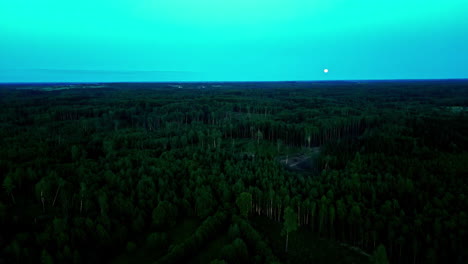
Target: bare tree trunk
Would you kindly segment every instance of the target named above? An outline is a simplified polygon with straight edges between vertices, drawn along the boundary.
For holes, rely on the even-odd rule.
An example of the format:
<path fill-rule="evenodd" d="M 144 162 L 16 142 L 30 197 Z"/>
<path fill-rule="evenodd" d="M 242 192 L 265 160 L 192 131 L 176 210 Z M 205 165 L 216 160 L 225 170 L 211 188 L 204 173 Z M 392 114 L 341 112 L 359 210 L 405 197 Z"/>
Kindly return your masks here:
<path fill-rule="evenodd" d="M 301 224 L 300 217 L 300 205 L 298 205 L 298 226 L 302 225 Z"/>
<path fill-rule="evenodd" d="M 273 218 L 273 209 L 272 202 L 272 198 L 270 198 L 270 218 Z"/>
<path fill-rule="evenodd" d="M 59 185 L 56 191 L 56 192 L 52 205 L 54 207 L 56 200 L 58 194 L 60 189 L 61 185 Z"/>
<path fill-rule="evenodd" d="M 43 213 L 45 213 L 45 201 L 42 190 L 41 192 L 41 200 L 43 207 Z"/>
<path fill-rule="evenodd" d="M 253 207 L 253 199 L 251 199 L 250 202 L 250 213 L 252 213 Z"/>
<path fill-rule="evenodd" d="M 288 248 L 288 244 L 289 232 L 287 232 L 286 241 L 285 252 L 287 252 Z"/>

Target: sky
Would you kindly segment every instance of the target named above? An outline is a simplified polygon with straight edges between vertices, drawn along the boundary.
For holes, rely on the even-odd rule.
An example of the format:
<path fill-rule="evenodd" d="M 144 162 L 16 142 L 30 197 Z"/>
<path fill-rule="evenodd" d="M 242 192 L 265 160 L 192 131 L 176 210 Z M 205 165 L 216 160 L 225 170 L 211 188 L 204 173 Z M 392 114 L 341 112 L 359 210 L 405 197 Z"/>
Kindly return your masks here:
<path fill-rule="evenodd" d="M 0 82 L 52 82 L 173 81 L 257 81 L 312 80 L 416 79 L 468 78 L 468 0 L 168 0 L 0 0 Z"/>

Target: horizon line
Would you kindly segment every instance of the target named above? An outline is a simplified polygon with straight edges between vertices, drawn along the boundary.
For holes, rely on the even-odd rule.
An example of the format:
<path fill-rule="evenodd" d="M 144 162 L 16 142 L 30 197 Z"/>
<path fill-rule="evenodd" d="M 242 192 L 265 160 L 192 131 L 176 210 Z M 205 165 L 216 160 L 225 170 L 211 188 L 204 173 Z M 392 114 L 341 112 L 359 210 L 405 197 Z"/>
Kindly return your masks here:
<path fill-rule="evenodd" d="M 158 83 L 162 84 L 169 83 L 271 83 L 294 82 L 304 83 L 307 82 L 372 82 L 399 81 L 468 81 L 468 76 L 463 78 L 419 78 L 407 78 L 369 79 L 344 79 L 324 80 L 320 79 L 314 80 L 238 80 L 234 81 L 230 80 L 211 80 L 205 81 L 201 80 L 185 81 L 101 81 L 85 81 L 81 82 L 73 81 L 28 81 L 24 82 L 16 81 L 11 82 L 7 81 L 0 81 L 0 84 L 125 84 L 136 83 L 134 84 L 143 83 L 149 84 L 152 83 Z"/>
<path fill-rule="evenodd" d="M 0 73 L 2 71 L 32 71 L 55 72 L 75 72 L 90 73 L 92 72 L 97 73 L 95 72 L 102 73 L 130 73 L 128 72 L 137 73 L 191 73 L 200 73 L 200 72 L 185 70 L 117 70 L 95 69 L 65 69 L 43 68 L 37 68 L 17 69 L 9 68 L 7 69 L 0 69 Z"/>

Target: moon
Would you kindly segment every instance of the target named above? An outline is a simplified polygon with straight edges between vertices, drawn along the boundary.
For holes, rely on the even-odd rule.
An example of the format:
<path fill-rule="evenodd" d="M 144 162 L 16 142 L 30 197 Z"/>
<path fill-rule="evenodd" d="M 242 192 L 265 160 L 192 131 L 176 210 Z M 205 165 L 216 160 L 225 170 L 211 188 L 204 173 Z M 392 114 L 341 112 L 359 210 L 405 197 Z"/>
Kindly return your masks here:
<path fill-rule="evenodd" d="M 324 73 L 328 73 L 330 71 L 328 69 L 324 69 L 323 71 Z"/>

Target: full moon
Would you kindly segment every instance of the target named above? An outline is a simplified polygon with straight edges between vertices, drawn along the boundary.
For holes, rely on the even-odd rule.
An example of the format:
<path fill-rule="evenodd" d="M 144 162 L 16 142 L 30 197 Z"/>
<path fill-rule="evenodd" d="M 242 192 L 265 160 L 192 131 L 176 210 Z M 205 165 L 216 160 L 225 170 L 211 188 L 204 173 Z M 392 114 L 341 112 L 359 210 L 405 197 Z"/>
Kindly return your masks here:
<path fill-rule="evenodd" d="M 328 73 L 329 70 L 328 69 L 324 69 L 323 71 L 324 73 Z"/>

